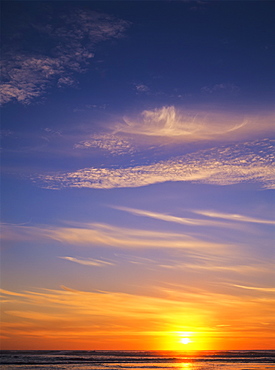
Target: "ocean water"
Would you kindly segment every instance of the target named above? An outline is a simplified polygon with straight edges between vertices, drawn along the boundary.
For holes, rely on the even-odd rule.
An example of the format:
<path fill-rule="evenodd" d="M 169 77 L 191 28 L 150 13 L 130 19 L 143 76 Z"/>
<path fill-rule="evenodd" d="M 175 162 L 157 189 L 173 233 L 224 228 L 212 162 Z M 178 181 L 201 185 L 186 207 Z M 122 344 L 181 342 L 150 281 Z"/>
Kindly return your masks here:
<path fill-rule="evenodd" d="M 0 355 L 1 361 L 1 370 L 31 369 L 42 370 L 56 369 L 57 370 L 86 370 L 91 369 L 95 370 L 128 369 L 140 369 L 144 370 L 161 369 L 203 370 L 214 370 L 218 369 L 225 370 L 275 370 L 275 351 L 212 351 L 190 352 L 154 351 L 1 351 Z"/>

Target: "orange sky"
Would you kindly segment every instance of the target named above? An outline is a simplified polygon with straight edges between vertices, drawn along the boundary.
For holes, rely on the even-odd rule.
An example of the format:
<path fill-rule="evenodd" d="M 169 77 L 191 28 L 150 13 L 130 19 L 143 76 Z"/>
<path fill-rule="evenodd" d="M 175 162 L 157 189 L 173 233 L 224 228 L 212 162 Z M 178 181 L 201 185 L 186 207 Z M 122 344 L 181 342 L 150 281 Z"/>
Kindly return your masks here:
<path fill-rule="evenodd" d="M 2 291 L 3 303 L 6 308 L 3 317 L 2 329 L 5 333 L 2 338 L 2 349 L 49 349 L 53 348 L 82 349 L 162 349 L 177 350 L 190 349 L 194 350 L 213 349 L 274 349 L 274 336 L 270 322 L 273 318 L 274 291 L 270 291 L 264 299 L 261 293 L 251 295 L 248 287 L 224 286 L 225 293 L 204 291 L 197 289 L 191 289 L 187 286 L 165 286 L 156 288 L 151 296 L 99 291 L 90 292 L 78 291 L 63 287 L 59 290 L 50 290 L 30 291 L 18 293 Z M 183 338 L 187 338 L 191 341 L 187 345 L 179 342 Z"/>

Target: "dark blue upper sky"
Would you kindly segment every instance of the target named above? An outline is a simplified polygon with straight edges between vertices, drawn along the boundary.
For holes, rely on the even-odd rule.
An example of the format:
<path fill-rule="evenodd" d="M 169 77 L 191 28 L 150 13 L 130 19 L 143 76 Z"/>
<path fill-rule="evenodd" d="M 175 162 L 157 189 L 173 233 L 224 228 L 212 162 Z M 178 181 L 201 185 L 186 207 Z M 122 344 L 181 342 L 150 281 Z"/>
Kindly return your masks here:
<path fill-rule="evenodd" d="M 93 58 L 83 57 L 78 67 L 72 65 L 75 60 L 67 60 L 62 67 L 63 71 L 58 71 L 53 78 L 56 82 L 61 74 L 76 80 L 72 91 L 64 92 L 64 88 L 70 85 L 69 81 L 47 88 L 40 87 L 42 95 L 56 101 L 56 93 L 61 101 L 60 90 L 64 99 L 82 99 L 83 104 L 109 104 L 114 112 L 118 106 L 124 110 L 140 105 L 144 107 L 150 100 L 152 105 L 175 104 L 224 104 L 242 108 L 265 107 L 272 103 L 274 81 L 272 76 L 274 49 L 273 2 L 246 2 L 242 1 L 214 2 L 142 2 L 122 2 L 76 2 L 3 2 L 3 11 L 5 15 L 2 21 L 3 59 L 23 55 L 57 58 L 62 53 L 71 56 L 74 47 L 81 46 L 94 54 Z M 84 11 L 96 11 L 114 16 L 113 22 L 121 22 L 121 35 L 117 37 L 113 35 L 95 37 L 84 30 L 81 40 L 76 40 L 79 17 L 77 13 L 80 7 Z M 140 90 L 138 95 L 133 86 L 145 85 L 148 90 Z M 37 97 L 29 98 L 32 102 L 39 101 L 39 91 Z"/>

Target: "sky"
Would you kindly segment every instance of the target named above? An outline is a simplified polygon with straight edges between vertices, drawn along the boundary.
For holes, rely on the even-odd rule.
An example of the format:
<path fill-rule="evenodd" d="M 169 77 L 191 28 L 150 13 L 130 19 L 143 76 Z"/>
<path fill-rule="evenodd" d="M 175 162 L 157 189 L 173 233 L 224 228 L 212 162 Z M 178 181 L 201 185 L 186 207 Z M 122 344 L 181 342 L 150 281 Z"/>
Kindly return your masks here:
<path fill-rule="evenodd" d="M 273 2 L 266 1 L 2 1 L 1 172 L 1 288 L 2 308 L 1 349 L 212 350 L 274 349 L 274 255 L 274 84 L 273 73 L 274 49 Z"/>

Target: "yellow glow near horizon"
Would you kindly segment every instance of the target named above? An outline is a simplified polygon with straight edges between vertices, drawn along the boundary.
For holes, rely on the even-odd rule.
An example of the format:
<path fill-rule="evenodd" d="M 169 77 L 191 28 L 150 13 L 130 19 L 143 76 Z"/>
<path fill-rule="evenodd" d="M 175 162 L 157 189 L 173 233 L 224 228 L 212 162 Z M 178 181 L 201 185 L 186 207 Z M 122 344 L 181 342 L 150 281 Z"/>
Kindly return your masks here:
<path fill-rule="evenodd" d="M 225 306 L 221 318 L 216 310 L 216 302 L 213 308 L 209 302 L 204 318 L 203 306 L 190 302 L 183 317 L 178 301 L 111 291 L 99 292 L 92 292 L 78 291 L 64 286 L 58 290 L 14 291 L 0 290 L 4 308 L 1 328 L 3 332 L 2 349 L 72 349 L 140 350 L 160 350 L 185 351 L 251 349 L 257 347 L 261 349 L 272 349 L 274 345 L 270 338 L 270 328 L 272 320 L 272 313 L 259 308 L 257 313 L 254 305 L 247 306 L 252 317 L 258 320 L 265 315 L 266 325 L 256 326 L 250 330 L 250 319 L 246 321 L 245 316 L 247 311 L 242 309 L 236 320 Z M 229 298 L 239 309 L 242 305 L 238 297 Z M 243 323 L 243 331 L 239 331 L 234 328 Z M 219 296 L 212 296 L 208 300 L 218 301 Z M 151 326 L 152 313 L 157 323 Z M 139 325 L 141 319 L 148 324 L 144 326 Z M 108 328 L 106 324 L 106 317 L 108 317 Z M 249 340 L 243 340 L 249 334 Z M 157 330 L 161 325 L 163 330 Z M 249 330 L 247 335 L 244 329 Z M 221 300 L 224 305 L 228 303 Z M 116 329 L 119 324 L 121 329 Z"/>
<path fill-rule="evenodd" d="M 172 332 L 168 332 L 162 340 L 162 347 L 163 349 L 180 351 L 183 350 L 200 350 L 205 349 L 201 342 L 200 337 L 200 335 L 196 332 L 183 332 L 176 331 Z"/>

